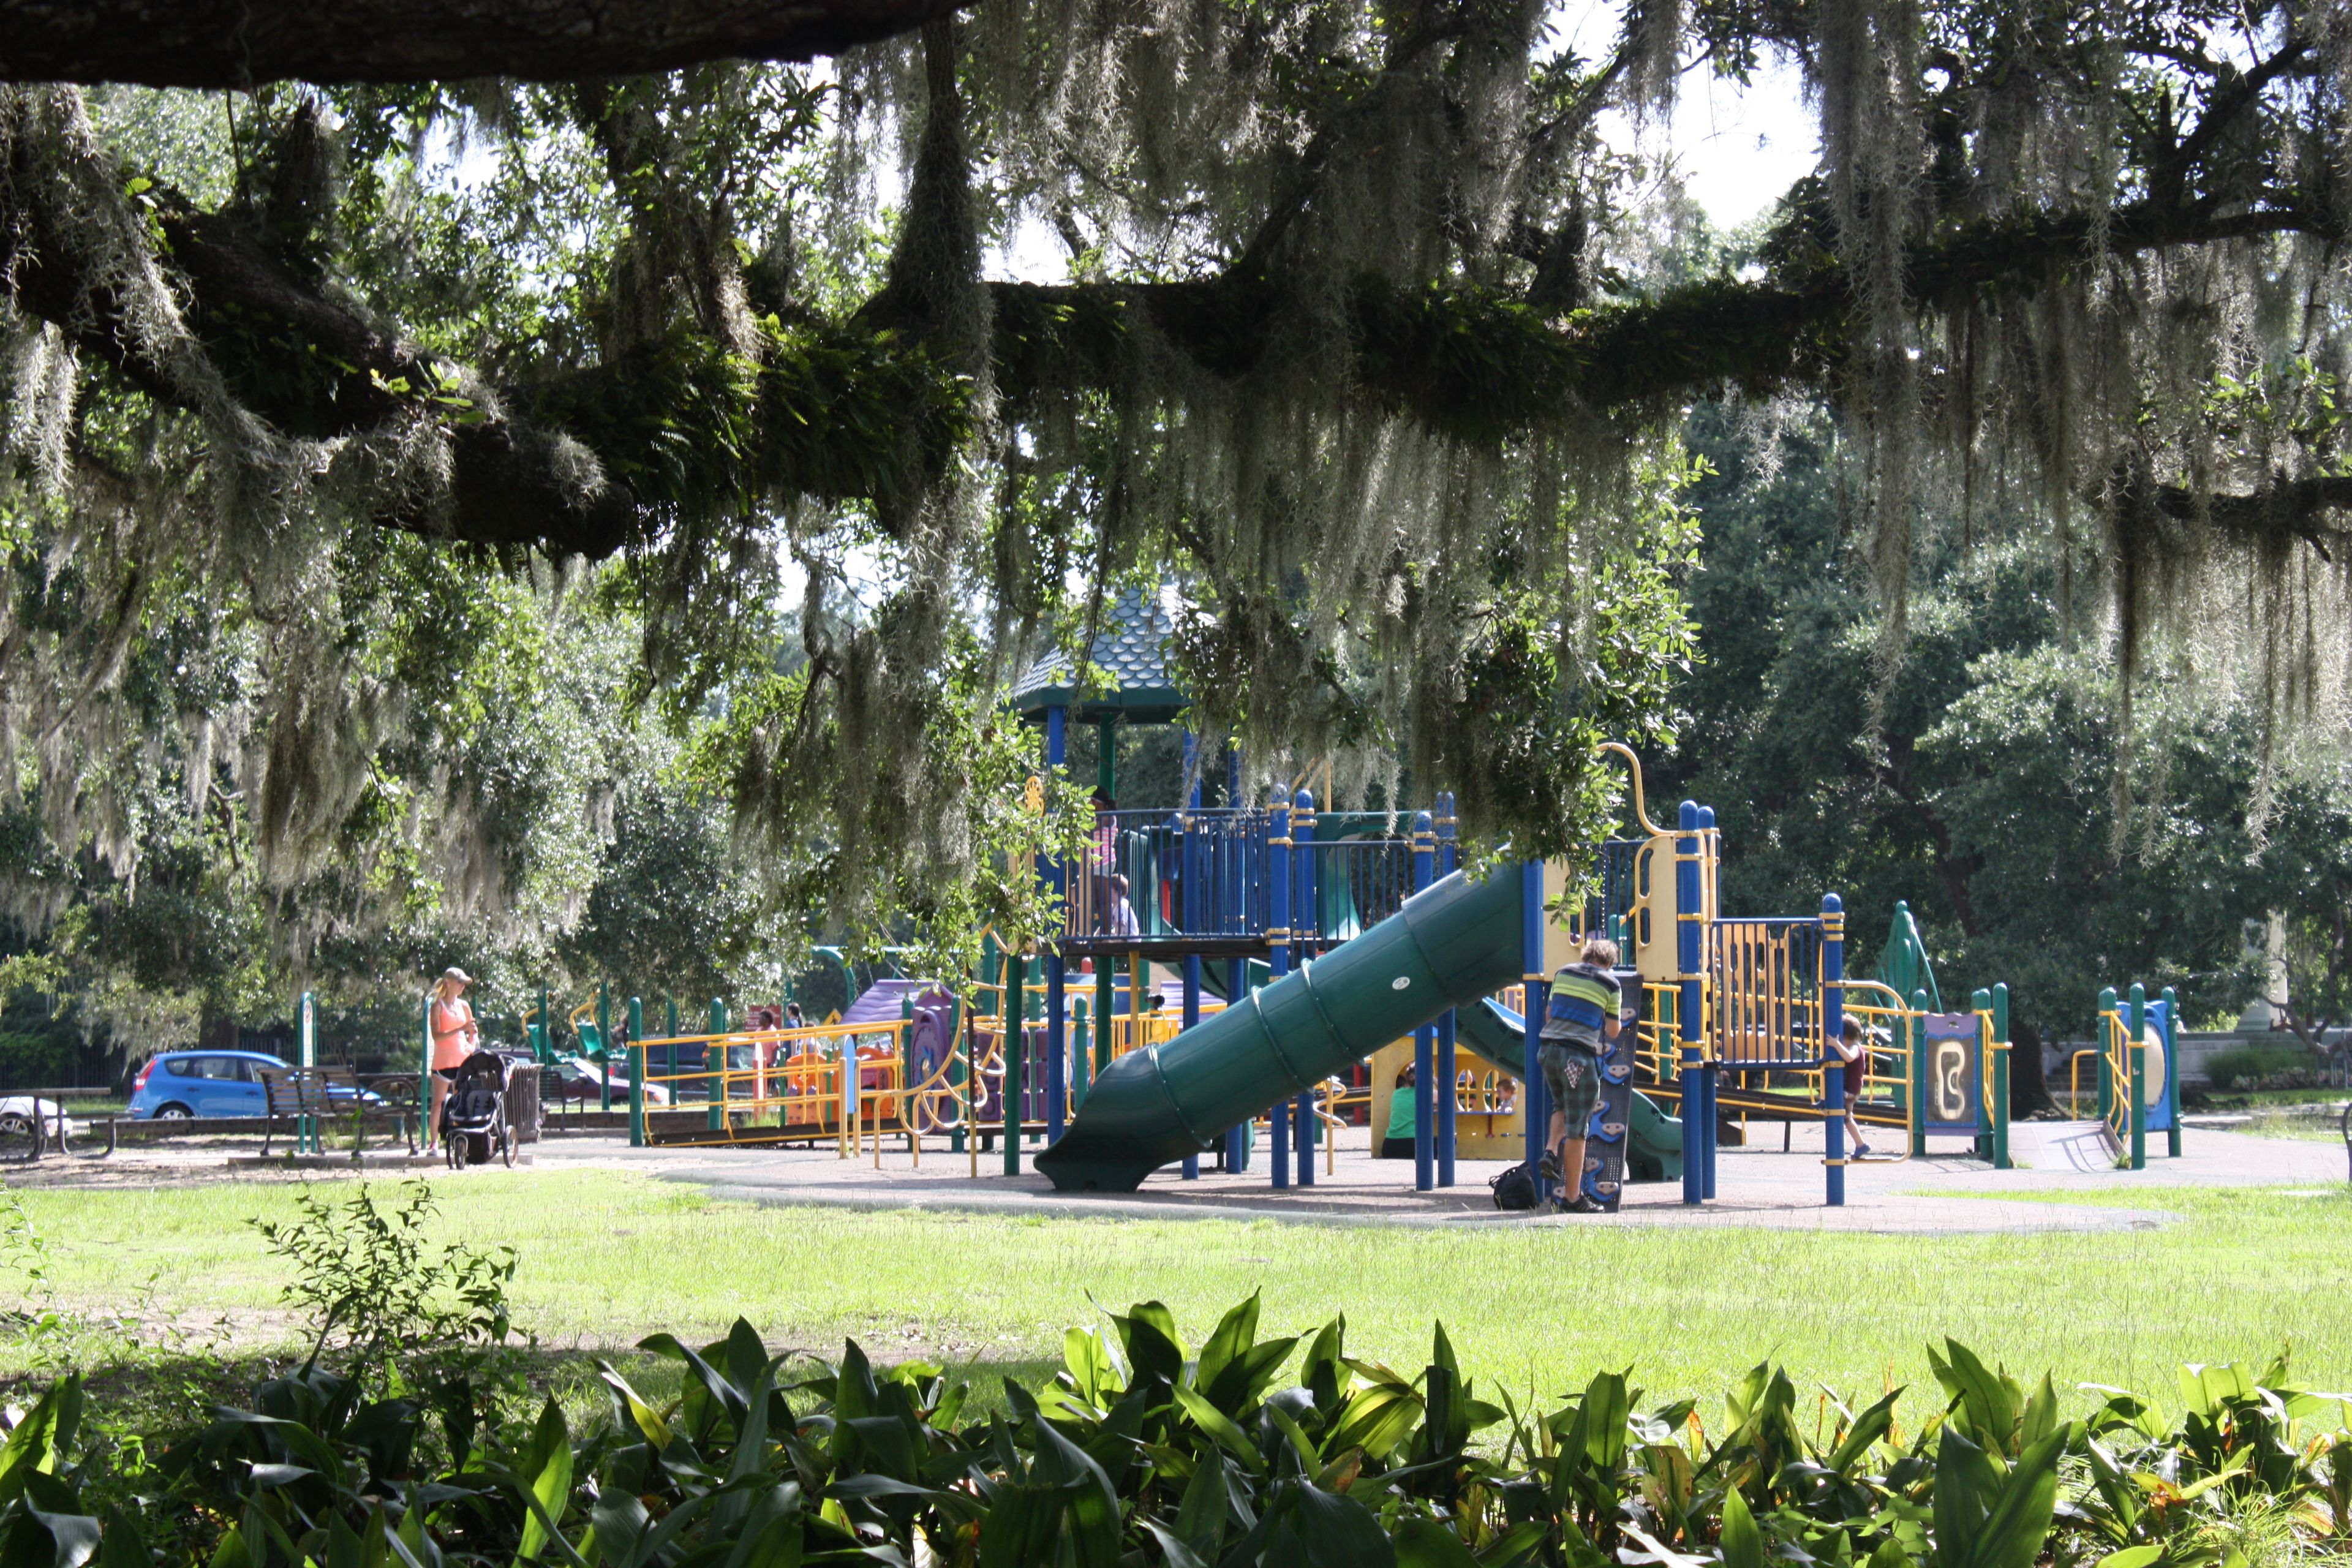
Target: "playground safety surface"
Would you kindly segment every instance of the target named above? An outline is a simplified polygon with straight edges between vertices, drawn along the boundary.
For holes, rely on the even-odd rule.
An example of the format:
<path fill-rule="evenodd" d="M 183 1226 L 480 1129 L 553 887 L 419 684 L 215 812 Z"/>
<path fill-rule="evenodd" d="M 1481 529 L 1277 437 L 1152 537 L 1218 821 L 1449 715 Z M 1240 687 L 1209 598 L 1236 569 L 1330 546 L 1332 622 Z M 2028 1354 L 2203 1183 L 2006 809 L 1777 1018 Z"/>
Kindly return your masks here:
<path fill-rule="evenodd" d="M 1261 1152 L 1250 1172 L 1229 1175 L 1208 1168 L 1188 1183 L 1171 1166 L 1127 1194 L 1055 1193 L 1042 1175 L 1003 1175 L 1001 1151 L 982 1155 L 976 1180 L 967 1155 L 928 1146 L 917 1169 L 898 1140 L 887 1141 L 882 1159 L 841 1160 L 832 1148 L 626 1150 L 602 1140 L 554 1139 L 540 1146 L 540 1169 L 614 1165 L 707 1186 L 719 1197 L 777 1205 L 808 1204 L 866 1209 L 916 1208 L 1067 1217 L 1189 1218 L 1451 1227 L 1505 1226 L 1703 1226 L 1928 1234 L 2154 1228 L 2171 1215 L 2112 1205 L 2112 1195 L 2152 1184 L 2233 1185 L 2344 1182 L 2343 1151 L 2320 1143 L 2190 1130 L 2179 1161 L 2152 1157 L 2145 1173 L 2116 1172 L 2092 1123 L 2017 1123 L 2012 1154 L 2030 1168 L 1996 1173 L 1957 1142 L 1934 1142 L 1925 1159 L 1849 1166 L 1846 1206 L 1825 1207 L 1820 1130 L 1799 1125 L 1785 1153 L 1775 1129 L 1757 1128 L 1758 1146 L 1719 1152 L 1717 1198 L 1697 1208 L 1683 1205 L 1679 1183 L 1629 1185 L 1621 1213 L 1590 1217 L 1499 1212 L 1492 1206 L 1486 1182 L 1507 1166 L 1501 1162 L 1459 1162 L 1454 1189 L 1415 1193 L 1411 1162 L 1370 1160 L 1360 1131 L 1342 1136 L 1332 1172 L 1318 1154 L 1315 1186 L 1271 1189 Z M 2011 1195 L 2074 1191 L 2108 1196 L 2098 1205 Z"/>
<path fill-rule="evenodd" d="M 1001 1150 L 983 1154 L 976 1180 L 968 1156 L 930 1139 L 915 1168 L 900 1138 L 887 1139 L 878 1170 L 869 1147 L 858 1160 L 841 1160 L 834 1148 L 631 1148 L 614 1132 L 551 1136 L 534 1146 L 530 1166 L 449 1172 L 437 1162 L 320 1160 L 255 1162 L 249 1143 L 229 1141 L 123 1149 L 106 1160 L 51 1159 L 6 1168 L 7 1184 L 145 1187 L 239 1181 L 428 1175 L 437 1181 L 530 1180 L 534 1173 L 600 1168 L 634 1171 L 706 1187 L 719 1197 L 772 1205 L 814 1205 L 873 1210 L 923 1209 L 1029 1216 L 1226 1220 L 1466 1228 L 1503 1226 L 1703 1226 L 1945 1234 L 2150 1228 L 2168 1222 L 2168 1214 L 2114 1205 L 2115 1196 L 2159 1185 L 2335 1184 L 2347 1180 L 2346 1152 L 2333 1142 L 2263 1138 L 2190 1126 L 2179 1161 L 2152 1152 L 2145 1173 L 2118 1172 L 2094 1122 L 2020 1123 L 2013 1126 L 2012 1152 L 2024 1168 L 1998 1173 L 1956 1142 L 1934 1141 L 1927 1158 L 1849 1166 L 1846 1206 L 1824 1206 L 1820 1128 L 1800 1123 L 1784 1152 L 1777 1127 L 1757 1126 L 1754 1145 L 1719 1151 L 1717 1198 L 1696 1209 L 1683 1205 L 1679 1182 L 1629 1185 L 1620 1214 L 1576 1217 L 1496 1211 L 1486 1181 L 1507 1166 L 1498 1161 L 1461 1161 L 1454 1189 L 1415 1193 L 1411 1162 L 1369 1159 L 1361 1129 L 1341 1133 L 1334 1171 L 1318 1153 L 1315 1186 L 1271 1189 L 1261 1149 L 1251 1171 L 1229 1175 L 1210 1168 L 1188 1183 L 1171 1166 L 1129 1194 L 1059 1194 L 1034 1172 L 1003 1175 Z M 2099 1205 L 2065 1203 L 2066 1193 L 2101 1194 Z"/>

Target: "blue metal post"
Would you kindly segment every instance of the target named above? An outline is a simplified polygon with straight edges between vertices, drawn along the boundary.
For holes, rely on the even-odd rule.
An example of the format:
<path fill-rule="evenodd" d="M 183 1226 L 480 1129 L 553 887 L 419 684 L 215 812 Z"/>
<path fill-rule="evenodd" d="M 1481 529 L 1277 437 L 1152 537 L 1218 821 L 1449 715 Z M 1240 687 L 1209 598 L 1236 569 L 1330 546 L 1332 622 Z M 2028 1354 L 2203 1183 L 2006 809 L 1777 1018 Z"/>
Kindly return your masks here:
<path fill-rule="evenodd" d="M 1021 1172 L 1022 1138 L 1025 1121 L 1027 1040 L 1025 955 L 1016 950 L 1007 953 L 1002 1010 L 1002 1073 L 1003 1173 L 1016 1177 Z M 856 1073 L 854 1050 L 845 1042 L 845 1072 Z"/>
<path fill-rule="evenodd" d="M 1437 1080 L 1445 1087 L 1436 1100 L 1435 1145 L 1436 1184 L 1439 1188 L 1451 1188 L 1455 1183 L 1457 1089 L 1456 1016 L 1449 1007 L 1437 1023 L 1435 1059 Z M 1436 824 L 1437 862 L 1433 869 L 1440 879 L 1455 870 L 1457 858 L 1454 795 L 1448 791 L 1438 796 Z"/>
<path fill-rule="evenodd" d="M 1301 789 L 1295 797 L 1291 822 L 1296 862 L 1301 892 L 1294 915 L 1294 939 L 1306 938 L 1297 948 L 1300 969 L 1318 954 L 1321 933 L 1318 863 L 1312 847 L 1317 836 L 1317 814 L 1312 792 Z M 1301 1091 L 1293 1104 L 1293 1133 L 1298 1186 L 1315 1185 L 1313 1156 L 1316 1126 L 1311 1087 Z"/>
<path fill-rule="evenodd" d="M 1541 1026 L 1549 1010 L 1549 975 L 1543 970 L 1543 862 L 1537 859 L 1521 862 L 1524 1011 L 1524 1054 L 1520 1100 L 1524 1110 L 1524 1164 L 1537 1184 L 1539 1197 L 1549 1195 L 1549 1186 L 1537 1173 L 1549 1140 L 1549 1108 L 1539 1058 Z"/>
<path fill-rule="evenodd" d="M 1822 1001 L 1820 1056 L 1824 1064 L 1825 1205 L 1843 1206 L 1845 1199 L 1845 1148 L 1843 1121 L 1845 1069 L 1831 1045 L 1842 1037 L 1844 1009 L 1843 984 L 1844 936 L 1843 905 L 1840 896 L 1832 893 L 1823 896 L 1821 907 L 1822 950 L 1821 971 Z"/>
<path fill-rule="evenodd" d="M 1719 1118 L 1717 1112 L 1720 1063 L 1710 1058 L 1702 1068 L 1702 1082 L 1705 1098 L 1703 1197 L 1711 1201 L 1717 1196 L 1717 1185 Z M 1704 918 L 1706 904 L 1704 894 L 1705 872 L 1717 823 L 1713 807 L 1700 806 L 1697 816 L 1701 836 L 1698 841 L 1700 862 L 1694 879 L 1702 891 L 1695 905 Z M 1694 928 L 1696 931 L 1704 931 L 1704 925 Z"/>
<path fill-rule="evenodd" d="M 1441 1089 L 1435 1077 L 1434 1028 L 1425 1026 L 1413 1030 L 1416 1086 L 1414 1135 L 1415 1190 L 1434 1190 L 1434 1109 Z M 1413 818 L 1412 840 L 1412 885 L 1416 894 L 1429 887 L 1433 879 L 1435 838 L 1432 814 L 1423 811 Z"/>
<path fill-rule="evenodd" d="M 1239 1173 L 1246 1169 L 1249 1124 L 1244 1121 L 1227 1130 L 1224 1140 L 1224 1167 L 1228 1173 Z M 1244 998 L 1247 979 L 1247 960 L 1239 958 L 1228 961 L 1226 977 L 1226 1006 L 1231 1009 L 1240 1005 Z"/>
<path fill-rule="evenodd" d="M 1843 1206 L 1845 1202 L 1845 1147 L 1843 1114 L 1846 1066 L 1834 1055 L 1826 1058 L 1822 1069 L 1825 1139 L 1825 1206 Z"/>
<path fill-rule="evenodd" d="M 1199 932 L 1202 912 L 1206 865 L 1196 821 L 1202 804 L 1202 789 L 1196 773 L 1198 740 L 1189 730 L 1184 732 L 1183 755 L 1186 775 L 1192 779 L 1184 812 L 1180 816 L 1179 860 L 1181 877 L 1181 914 L 1187 934 Z M 1187 954 L 1182 963 L 1181 1028 L 1189 1030 L 1199 1025 L 1200 961 L 1198 954 Z M 1197 1153 L 1185 1156 L 1181 1168 L 1181 1180 L 1198 1180 L 1201 1163 Z"/>
<path fill-rule="evenodd" d="M 1675 849 L 1675 894 L 1677 974 L 1677 1028 L 1684 1149 L 1683 1168 L 1684 1203 L 1695 1205 L 1705 1202 L 1705 1162 L 1708 1136 L 1701 1037 L 1700 926 L 1703 917 L 1699 875 L 1699 807 L 1687 799 L 1679 805 Z"/>
<path fill-rule="evenodd" d="M 1292 881 L 1292 847 L 1289 804 L 1277 798 L 1270 812 L 1267 864 L 1269 918 L 1267 933 L 1270 978 L 1278 980 L 1288 972 Z M 1277 1099 L 1269 1113 L 1270 1185 L 1276 1190 L 1289 1185 L 1289 1131 L 1288 1101 Z"/>
<path fill-rule="evenodd" d="M 1065 963 L 1057 944 L 1048 948 L 1044 958 L 1046 988 L 1045 1046 L 1045 1136 L 1048 1145 L 1057 1142 L 1064 1131 L 1067 1096 L 1067 1034 Z M 1049 773 L 1065 766 L 1066 752 L 1066 709 L 1057 705 L 1045 710 L 1045 760 Z M 1069 903 L 1068 868 L 1059 857 L 1048 858 L 1045 868 L 1049 891 L 1066 911 Z"/>

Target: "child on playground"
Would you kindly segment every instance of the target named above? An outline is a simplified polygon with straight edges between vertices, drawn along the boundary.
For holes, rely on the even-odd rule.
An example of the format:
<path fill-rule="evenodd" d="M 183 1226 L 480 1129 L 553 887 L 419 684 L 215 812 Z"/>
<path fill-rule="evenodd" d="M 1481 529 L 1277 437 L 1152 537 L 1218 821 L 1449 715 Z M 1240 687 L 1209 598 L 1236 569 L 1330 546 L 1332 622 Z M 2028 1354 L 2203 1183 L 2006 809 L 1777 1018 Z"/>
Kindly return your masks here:
<path fill-rule="evenodd" d="M 1130 938 L 1139 936 L 1139 924 L 1129 897 L 1130 884 L 1125 874 L 1114 874 L 1108 879 L 1110 891 L 1108 929 L 1111 936 Z"/>
<path fill-rule="evenodd" d="M 1584 943 L 1578 961 L 1561 967 L 1553 978 L 1547 1017 L 1540 1032 L 1538 1058 L 1552 1107 L 1547 1150 L 1538 1166 L 1543 1178 L 1564 1183 L 1557 1203 L 1560 1213 L 1590 1214 L 1602 1211 L 1582 1190 L 1586 1130 L 1599 1100 L 1601 1058 L 1620 1029 L 1620 984 L 1613 972 L 1619 951 L 1612 942 L 1594 937 Z"/>
<path fill-rule="evenodd" d="M 1379 1157 L 1383 1159 L 1413 1158 L 1415 1151 L 1416 1098 L 1414 1064 L 1407 1061 L 1396 1075 L 1390 1101 L 1390 1115 L 1381 1145 Z"/>
<path fill-rule="evenodd" d="M 1850 1013 L 1843 1016 L 1840 1037 L 1829 1043 L 1844 1068 L 1843 1119 L 1852 1157 L 1865 1157 L 1870 1152 L 1853 1115 L 1853 1109 L 1862 1092 L 1868 1068 L 1867 1033 L 1858 1018 Z"/>

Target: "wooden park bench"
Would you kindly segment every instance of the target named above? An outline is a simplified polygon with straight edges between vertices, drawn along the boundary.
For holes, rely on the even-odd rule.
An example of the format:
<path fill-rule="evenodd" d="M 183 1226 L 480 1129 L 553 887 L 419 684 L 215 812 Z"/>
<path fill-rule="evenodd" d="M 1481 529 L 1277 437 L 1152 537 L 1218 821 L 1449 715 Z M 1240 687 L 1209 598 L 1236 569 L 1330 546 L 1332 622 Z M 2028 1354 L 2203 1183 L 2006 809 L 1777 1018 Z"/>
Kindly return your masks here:
<path fill-rule="evenodd" d="M 353 1158 L 363 1149 L 366 1128 L 393 1125 L 413 1155 L 416 1150 L 415 1131 L 419 1121 L 414 1098 L 414 1077 L 398 1086 L 390 1081 L 373 1089 L 384 1102 L 370 1107 L 357 1098 L 362 1087 L 355 1074 L 341 1068 L 258 1068 L 267 1099 L 263 1154 L 266 1158 L 282 1121 L 297 1127 L 304 1117 L 315 1120 L 321 1127 L 351 1127 L 357 1139 Z M 347 1091 L 338 1101 L 333 1089 Z"/>

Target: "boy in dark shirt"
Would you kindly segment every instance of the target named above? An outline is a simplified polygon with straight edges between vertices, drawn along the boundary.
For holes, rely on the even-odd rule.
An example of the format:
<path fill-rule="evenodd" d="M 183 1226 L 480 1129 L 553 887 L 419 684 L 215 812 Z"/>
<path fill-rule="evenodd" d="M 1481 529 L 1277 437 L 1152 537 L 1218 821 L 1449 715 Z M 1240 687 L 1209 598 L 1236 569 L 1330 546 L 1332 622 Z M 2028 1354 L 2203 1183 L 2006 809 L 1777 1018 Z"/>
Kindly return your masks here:
<path fill-rule="evenodd" d="M 1596 938 L 1585 942 L 1578 962 L 1561 967 L 1553 978 L 1547 1016 L 1540 1031 L 1538 1058 L 1552 1105 L 1547 1151 L 1538 1167 L 1544 1178 L 1563 1182 L 1557 1205 L 1563 1213 L 1594 1213 L 1602 1211 L 1582 1190 L 1586 1131 L 1600 1097 L 1600 1058 L 1620 1031 L 1620 984 L 1612 971 L 1619 954 L 1614 942 Z"/>

